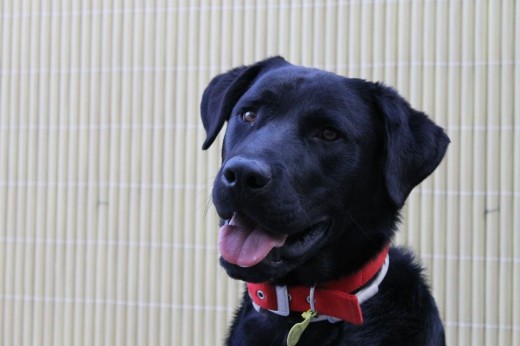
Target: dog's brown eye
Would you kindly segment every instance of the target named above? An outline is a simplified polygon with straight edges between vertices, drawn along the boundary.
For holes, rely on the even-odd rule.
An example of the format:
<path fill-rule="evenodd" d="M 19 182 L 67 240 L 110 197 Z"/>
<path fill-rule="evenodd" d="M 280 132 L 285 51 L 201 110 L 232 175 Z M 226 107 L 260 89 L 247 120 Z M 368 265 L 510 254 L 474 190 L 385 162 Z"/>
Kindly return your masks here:
<path fill-rule="evenodd" d="M 321 131 L 320 136 L 323 140 L 329 141 L 333 141 L 339 138 L 339 134 L 335 129 L 331 128 L 325 128 Z"/>
<path fill-rule="evenodd" d="M 249 111 L 247 111 L 241 114 L 242 120 L 249 123 L 253 123 L 256 121 L 257 115 L 255 112 Z"/>

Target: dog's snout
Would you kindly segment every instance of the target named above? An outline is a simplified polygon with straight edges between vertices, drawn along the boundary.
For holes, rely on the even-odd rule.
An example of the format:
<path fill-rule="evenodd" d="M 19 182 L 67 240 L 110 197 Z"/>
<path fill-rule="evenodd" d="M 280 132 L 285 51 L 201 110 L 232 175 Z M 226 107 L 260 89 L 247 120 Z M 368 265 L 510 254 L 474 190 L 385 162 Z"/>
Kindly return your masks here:
<path fill-rule="evenodd" d="M 272 174 L 269 166 L 265 163 L 261 161 L 236 157 L 229 160 L 223 167 L 222 178 L 223 183 L 230 187 L 239 187 L 250 190 L 258 190 L 268 185 L 272 178 Z"/>

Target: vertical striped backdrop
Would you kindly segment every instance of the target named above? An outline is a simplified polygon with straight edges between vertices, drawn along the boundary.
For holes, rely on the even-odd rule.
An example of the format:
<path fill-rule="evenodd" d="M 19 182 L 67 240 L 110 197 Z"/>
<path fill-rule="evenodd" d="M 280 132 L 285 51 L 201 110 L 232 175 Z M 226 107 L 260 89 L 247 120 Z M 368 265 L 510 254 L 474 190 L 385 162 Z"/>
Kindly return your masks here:
<path fill-rule="evenodd" d="M 211 183 L 220 162 L 217 145 L 206 152 L 199 150 L 205 135 L 199 120 L 198 103 L 209 78 L 232 67 L 280 54 L 294 63 L 318 67 L 349 76 L 383 81 L 397 88 L 414 105 L 445 127 L 452 141 L 442 166 L 409 197 L 397 243 L 410 245 L 423 259 L 445 323 L 449 345 L 520 345 L 520 4 L 514 0 L 493 1 L 473 0 L 320 0 L 120 1 L 0 0 L 0 345 L 220 345 L 242 286 L 229 279 L 217 263 L 217 219 L 210 201 Z"/>

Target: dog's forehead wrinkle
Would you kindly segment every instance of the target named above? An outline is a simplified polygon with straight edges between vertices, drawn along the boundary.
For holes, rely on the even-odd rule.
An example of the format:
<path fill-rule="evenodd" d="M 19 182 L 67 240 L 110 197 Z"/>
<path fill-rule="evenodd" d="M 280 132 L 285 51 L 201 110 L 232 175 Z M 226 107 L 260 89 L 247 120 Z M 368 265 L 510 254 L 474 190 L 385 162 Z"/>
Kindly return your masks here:
<path fill-rule="evenodd" d="M 371 111 L 363 100 L 363 96 L 355 85 L 348 83 L 348 79 L 329 72 L 291 66 L 286 68 L 289 72 L 285 74 L 274 71 L 263 76 L 246 93 L 241 101 L 242 103 L 249 102 L 271 107 L 270 114 L 274 116 L 280 117 L 289 113 L 295 113 L 299 116 L 308 114 L 315 116 L 325 115 L 332 112 L 345 114 L 338 119 L 344 122 L 347 127 L 362 128 L 365 123 L 371 121 L 369 115 Z M 351 113 L 355 110 L 355 115 Z"/>

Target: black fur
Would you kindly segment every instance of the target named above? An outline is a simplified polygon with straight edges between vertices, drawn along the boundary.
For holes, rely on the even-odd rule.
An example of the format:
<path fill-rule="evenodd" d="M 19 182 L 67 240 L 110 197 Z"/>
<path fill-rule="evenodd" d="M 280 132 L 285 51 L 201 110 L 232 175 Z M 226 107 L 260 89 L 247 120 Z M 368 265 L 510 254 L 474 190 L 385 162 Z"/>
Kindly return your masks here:
<path fill-rule="evenodd" d="M 445 133 L 421 112 L 415 110 L 394 90 L 382 84 L 342 77 L 325 71 L 292 65 L 279 56 L 248 66 L 241 67 L 215 77 L 204 92 L 201 105 L 202 120 L 207 133 L 204 150 L 210 146 L 223 126 L 228 122 L 222 153 L 224 161 L 214 183 L 213 200 L 221 219 L 228 220 L 237 211 L 273 234 L 288 234 L 292 240 L 318 224 L 327 226 L 326 234 L 301 256 L 293 258 L 288 250 L 277 250 L 252 267 L 244 268 L 221 259 L 221 263 L 231 277 L 251 282 L 271 281 L 276 284 L 295 285 L 310 285 L 329 281 L 349 274 L 360 268 L 392 240 L 399 218 L 399 212 L 411 190 L 435 169 L 445 154 L 449 141 Z M 315 322 L 305 331 L 298 345 L 444 345 L 444 331 L 436 306 L 422 275 L 422 269 L 407 250 L 393 247 L 390 252 L 390 267 L 377 295 L 362 305 L 364 324 L 360 326 L 343 323 Z M 294 323 L 302 321 L 298 313 L 284 318 L 264 310 L 260 313 L 253 309 L 249 296 L 245 294 L 226 342 L 230 345 L 284 345 L 289 330 Z M 229 187 L 230 169 L 232 179 L 238 171 L 241 187 Z M 247 110 L 256 114 L 254 122 L 246 122 L 241 117 Z"/>

